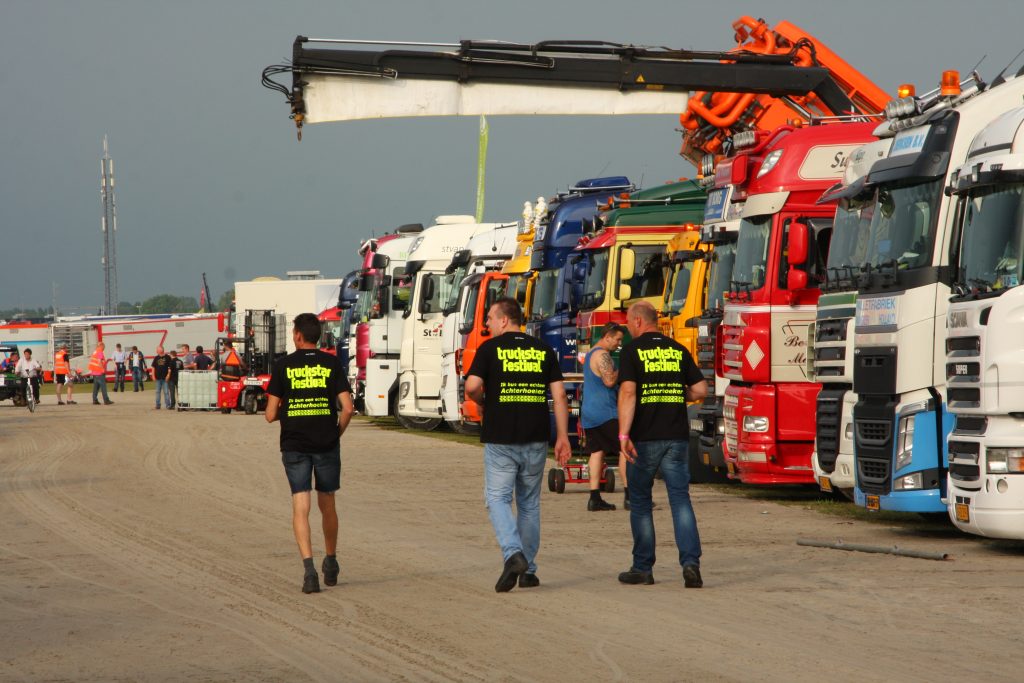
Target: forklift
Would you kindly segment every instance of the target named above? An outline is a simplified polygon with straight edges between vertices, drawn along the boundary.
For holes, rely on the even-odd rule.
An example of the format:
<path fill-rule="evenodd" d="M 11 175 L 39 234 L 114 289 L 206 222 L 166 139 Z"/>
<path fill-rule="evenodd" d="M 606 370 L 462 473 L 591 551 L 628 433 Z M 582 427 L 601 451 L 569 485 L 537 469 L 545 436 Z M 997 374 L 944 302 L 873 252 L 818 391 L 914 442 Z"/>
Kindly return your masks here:
<path fill-rule="evenodd" d="M 274 362 L 286 354 L 285 337 L 286 329 L 285 316 L 272 310 L 246 310 L 243 335 L 239 338 L 218 338 L 216 342 L 218 382 L 218 406 L 223 414 L 229 414 L 234 410 L 241 410 L 250 415 L 265 409 L 267 398 L 266 392 Z M 242 366 L 228 366 L 224 364 L 228 343 L 232 345 L 242 362 Z"/>

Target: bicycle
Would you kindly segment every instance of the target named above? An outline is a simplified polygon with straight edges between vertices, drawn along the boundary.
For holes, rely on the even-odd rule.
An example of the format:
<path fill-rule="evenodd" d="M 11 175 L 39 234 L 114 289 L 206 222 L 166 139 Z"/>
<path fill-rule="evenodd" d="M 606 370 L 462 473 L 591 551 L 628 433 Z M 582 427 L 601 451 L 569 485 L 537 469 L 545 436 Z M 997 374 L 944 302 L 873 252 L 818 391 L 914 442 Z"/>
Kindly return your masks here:
<path fill-rule="evenodd" d="M 25 401 L 30 412 L 34 413 L 37 403 L 35 395 L 35 391 L 31 379 L 33 378 L 23 378 L 23 383 L 25 391 Z"/>

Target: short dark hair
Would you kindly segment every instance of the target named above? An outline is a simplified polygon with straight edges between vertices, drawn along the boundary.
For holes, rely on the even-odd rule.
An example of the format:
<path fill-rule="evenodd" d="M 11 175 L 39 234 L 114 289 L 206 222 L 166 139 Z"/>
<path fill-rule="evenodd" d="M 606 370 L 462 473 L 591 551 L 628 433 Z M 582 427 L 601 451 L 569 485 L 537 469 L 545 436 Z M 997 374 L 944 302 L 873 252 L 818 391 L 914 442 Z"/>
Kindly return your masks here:
<path fill-rule="evenodd" d="M 604 337 L 612 335 L 616 333 L 620 333 L 624 335 L 628 332 L 625 327 L 619 324 L 615 323 L 608 323 L 603 327 L 601 336 Z"/>
<path fill-rule="evenodd" d="M 32 351 L 31 349 L 25 349 L 24 353 L 27 354 L 31 355 Z"/>
<path fill-rule="evenodd" d="M 509 297 L 501 297 L 494 301 L 493 306 L 498 306 L 503 316 L 509 317 L 510 322 L 516 325 L 522 325 L 522 310 L 520 304 L 515 298 Z"/>
<path fill-rule="evenodd" d="M 295 317 L 293 323 L 294 329 L 298 331 L 306 343 L 316 344 L 320 338 L 322 330 L 320 321 L 314 313 L 302 313 Z"/>

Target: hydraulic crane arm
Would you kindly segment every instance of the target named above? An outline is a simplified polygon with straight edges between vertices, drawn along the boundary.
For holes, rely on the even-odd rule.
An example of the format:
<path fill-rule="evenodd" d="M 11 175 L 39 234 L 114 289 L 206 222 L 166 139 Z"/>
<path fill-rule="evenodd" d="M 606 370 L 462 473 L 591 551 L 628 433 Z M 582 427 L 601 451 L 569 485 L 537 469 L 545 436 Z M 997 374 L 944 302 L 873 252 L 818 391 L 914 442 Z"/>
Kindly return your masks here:
<path fill-rule="evenodd" d="M 701 52 L 590 41 L 548 41 L 532 45 L 497 42 L 463 41 L 457 44 L 405 44 L 399 49 L 366 49 L 368 45 L 386 45 L 365 41 L 334 41 L 301 37 L 294 39 L 292 64 L 267 67 L 263 74 L 264 85 L 286 95 L 299 131 L 304 123 L 391 117 L 496 114 L 565 114 L 570 115 L 677 114 L 686 108 L 688 93 L 698 90 L 764 94 L 780 97 L 814 93 L 832 112 L 856 114 L 861 112 L 828 69 L 817 65 L 797 66 L 796 53 Z M 291 89 L 271 79 L 273 74 L 292 73 Z"/>

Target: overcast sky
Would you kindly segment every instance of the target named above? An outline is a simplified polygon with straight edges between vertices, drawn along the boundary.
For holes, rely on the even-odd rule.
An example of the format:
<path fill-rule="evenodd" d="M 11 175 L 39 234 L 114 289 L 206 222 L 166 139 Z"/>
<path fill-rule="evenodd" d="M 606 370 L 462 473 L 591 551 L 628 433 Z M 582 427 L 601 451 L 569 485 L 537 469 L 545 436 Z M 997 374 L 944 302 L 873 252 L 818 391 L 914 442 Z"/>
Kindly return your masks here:
<path fill-rule="evenodd" d="M 409 222 L 429 223 L 436 214 L 474 213 L 477 119 L 412 119 L 308 125 L 299 144 L 283 96 L 259 85 L 263 67 L 289 59 L 294 36 L 453 42 L 470 38 L 531 42 L 547 39 L 592 39 L 719 51 L 733 47 L 731 22 L 745 13 L 800 25 L 890 92 L 901 82 L 915 82 L 920 93 L 937 84 L 942 69 L 968 70 L 987 54 L 981 73 L 990 78 L 1023 48 L 1024 4 L 1019 1 L 915 2 L 864 0 L 843 3 L 788 0 L 719 3 L 652 0 L 617 3 L 588 0 L 427 0 L 340 2 L 89 0 L 0 0 L 0 229 L 4 256 L 0 261 L 0 306 L 49 306 L 54 281 L 62 310 L 102 305 L 99 163 L 102 137 L 108 133 L 117 176 L 119 299 L 135 301 L 163 292 L 198 296 L 201 273 L 206 272 L 215 298 L 236 280 L 315 268 L 336 277 L 356 267 L 359 240 Z M 486 220 L 516 220 L 525 200 L 551 194 L 581 178 L 622 173 L 647 185 L 694 173 L 680 156 L 676 117 L 609 117 L 491 118 Z"/>

